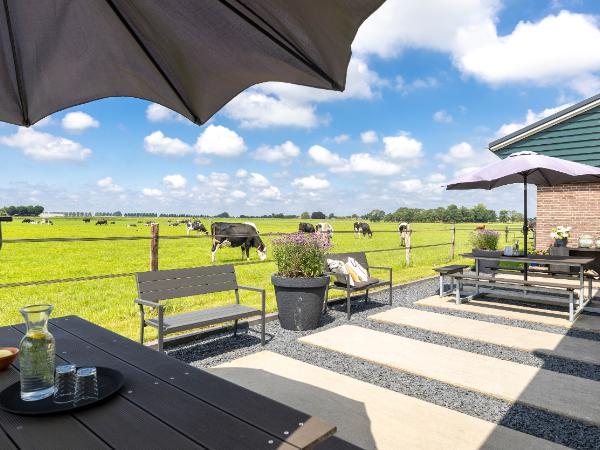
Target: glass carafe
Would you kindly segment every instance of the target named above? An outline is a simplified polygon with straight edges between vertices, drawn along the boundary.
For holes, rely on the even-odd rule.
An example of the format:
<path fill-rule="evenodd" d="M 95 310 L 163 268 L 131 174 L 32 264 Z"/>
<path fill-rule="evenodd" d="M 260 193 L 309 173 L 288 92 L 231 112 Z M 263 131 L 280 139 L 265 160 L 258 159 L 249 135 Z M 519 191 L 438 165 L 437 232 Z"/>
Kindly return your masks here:
<path fill-rule="evenodd" d="M 20 310 L 26 322 L 27 330 L 20 343 L 19 350 L 20 381 L 21 389 L 21 399 L 25 401 L 35 401 L 51 396 L 54 392 L 54 369 L 55 347 L 54 337 L 48 330 L 48 319 L 53 309 L 53 305 L 34 305 L 25 307 Z"/>

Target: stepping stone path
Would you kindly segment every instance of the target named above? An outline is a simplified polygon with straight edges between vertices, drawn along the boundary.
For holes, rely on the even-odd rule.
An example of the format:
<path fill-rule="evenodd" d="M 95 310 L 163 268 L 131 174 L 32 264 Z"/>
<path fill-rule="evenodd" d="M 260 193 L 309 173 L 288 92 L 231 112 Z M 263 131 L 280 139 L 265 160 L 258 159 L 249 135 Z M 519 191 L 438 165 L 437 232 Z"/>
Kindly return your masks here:
<path fill-rule="evenodd" d="M 584 339 L 566 336 L 560 334 L 540 331 L 492 323 L 409 308 L 400 307 L 370 316 L 370 320 L 396 325 L 412 327 L 461 338 L 479 341 L 517 349 L 528 352 L 545 354 L 600 365 L 600 342 Z"/>
<path fill-rule="evenodd" d="M 566 448 L 545 440 L 377 386 L 275 353 L 263 351 L 209 369 L 211 373 L 307 413 L 324 418 L 338 426 L 338 437 L 366 449 L 468 449 L 559 449 Z M 331 330 L 352 331 L 346 326 Z"/>
<path fill-rule="evenodd" d="M 486 356 L 350 325 L 343 325 L 300 338 L 301 342 L 313 345 L 428 378 L 504 400 L 511 403 L 517 402 L 571 418 L 595 426 L 600 426 L 600 383 L 586 379 Z"/>
<path fill-rule="evenodd" d="M 600 316 L 582 314 L 572 324 L 568 319 L 568 312 L 565 310 L 551 310 L 490 300 L 472 300 L 457 306 L 453 297 L 444 297 L 440 298 L 437 295 L 416 301 L 414 304 L 418 306 L 423 306 L 475 313 L 486 315 L 530 322 L 534 322 L 546 325 L 556 326 L 600 333 Z"/>

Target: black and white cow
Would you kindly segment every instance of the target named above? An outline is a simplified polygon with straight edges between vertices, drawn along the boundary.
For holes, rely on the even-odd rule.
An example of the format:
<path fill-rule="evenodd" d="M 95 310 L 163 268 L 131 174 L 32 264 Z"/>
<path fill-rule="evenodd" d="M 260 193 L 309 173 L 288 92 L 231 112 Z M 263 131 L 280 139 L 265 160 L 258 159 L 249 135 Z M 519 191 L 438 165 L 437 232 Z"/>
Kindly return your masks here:
<path fill-rule="evenodd" d="M 187 221 L 186 223 L 186 227 L 187 235 L 188 235 L 193 231 L 195 231 L 199 233 L 204 233 L 208 235 L 208 231 L 203 224 L 199 221 Z"/>
<path fill-rule="evenodd" d="M 324 234 L 331 238 L 333 237 L 333 228 L 331 224 L 327 223 L 318 223 L 315 227 L 316 232 Z"/>
<path fill-rule="evenodd" d="M 400 222 L 398 226 L 398 230 L 400 235 L 400 245 L 402 246 L 406 246 L 406 241 L 408 237 L 409 233 L 409 224 L 406 222 Z"/>
<path fill-rule="evenodd" d="M 212 250 L 211 261 L 215 262 L 217 249 L 224 247 L 241 247 L 242 253 L 242 259 L 250 260 L 249 251 L 251 247 L 256 248 L 261 262 L 267 258 L 267 249 L 259 235 L 255 225 L 248 223 L 236 223 L 216 222 L 211 225 L 212 243 Z"/>
<path fill-rule="evenodd" d="M 91 219 L 89 218 L 86 218 L 82 219 L 84 223 L 90 223 Z"/>
<path fill-rule="evenodd" d="M 309 223 L 307 223 L 301 222 L 303 223 L 299 223 L 298 230 L 299 232 L 310 233 L 314 233 L 315 231 L 315 226 Z"/>
<path fill-rule="evenodd" d="M 108 225 L 108 221 L 104 219 L 100 220 L 98 220 L 96 221 L 96 225 Z"/>
<path fill-rule="evenodd" d="M 373 234 L 368 223 L 356 222 L 354 224 L 354 233 L 355 237 L 364 237 L 368 234 L 371 239 Z"/>

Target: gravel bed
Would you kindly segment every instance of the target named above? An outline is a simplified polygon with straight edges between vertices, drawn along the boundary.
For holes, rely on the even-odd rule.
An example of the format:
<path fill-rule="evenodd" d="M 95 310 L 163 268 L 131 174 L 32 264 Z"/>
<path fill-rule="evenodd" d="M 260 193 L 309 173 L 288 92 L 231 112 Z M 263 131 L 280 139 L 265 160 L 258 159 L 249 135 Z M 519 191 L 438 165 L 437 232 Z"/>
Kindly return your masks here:
<path fill-rule="evenodd" d="M 293 332 L 281 329 L 275 320 L 267 324 L 267 346 L 261 348 L 257 326 L 233 339 L 230 334 L 216 336 L 168 350 L 170 355 L 201 368 L 211 367 L 265 349 L 343 374 L 473 416 L 571 447 L 579 449 L 600 449 L 600 427 L 589 426 L 561 416 L 522 405 L 512 405 L 506 402 L 430 379 L 402 372 L 335 352 L 299 343 L 297 338 L 314 332 Z M 417 329 L 383 324 L 367 320 L 367 316 L 389 309 L 387 303 L 378 303 L 378 298 L 387 299 L 386 294 L 373 293 L 368 303 L 353 300 L 353 312 L 351 324 L 384 332 L 471 352 L 600 381 L 600 366 L 583 363 L 542 355 L 536 355 L 490 344 L 482 343 Z M 600 335 L 584 332 L 574 332 L 561 328 L 464 312 L 430 308 L 418 308 L 469 318 L 580 337 L 600 339 Z M 398 287 L 394 290 L 393 306 L 414 307 L 413 301 L 437 294 L 438 284 L 437 278 Z M 344 304 L 334 306 L 322 320 L 321 330 L 347 323 Z"/>

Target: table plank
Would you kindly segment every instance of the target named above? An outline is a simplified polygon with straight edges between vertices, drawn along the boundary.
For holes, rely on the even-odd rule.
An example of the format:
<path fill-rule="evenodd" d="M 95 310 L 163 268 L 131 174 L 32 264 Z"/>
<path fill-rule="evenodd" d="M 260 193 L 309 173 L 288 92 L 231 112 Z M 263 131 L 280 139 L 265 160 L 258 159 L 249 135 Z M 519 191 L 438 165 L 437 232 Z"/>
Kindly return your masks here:
<path fill-rule="evenodd" d="M 523 264 L 532 262 L 545 264 L 568 265 L 585 265 L 593 262 L 595 258 L 588 257 L 568 256 L 542 255 L 514 256 L 501 256 L 475 255 L 472 253 L 463 253 L 459 255 L 465 258 L 476 259 L 492 260 L 512 262 L 523 263 Z"/>
<path fill-rule="evenodd" d="M 43 419 L 32 417 L 14 415 L 0 410 L 0 426 L 15 444 L 21 448 L 28 448 L 61 449 L 77 447 L 89 449 L 106 449 L 111 448 L 101 440 L 82 424 L 73 417 L 68 415 L 62 416 L 50 416 Z M 13 328 L 3 326 L 0 330 L 0 346 L 18 346 L 22 334 Z M 19 375 L 16 368 L 12 367 L 0 373 L 0 391 L 19 380 Z"/>
<path fill-rule="evenodd" d="M 173 384 L 188 393 L 211 404 L 220 410 L 225 411 L 298 448 L 309 448 L 335 434 L 336 428 L 318 419 L 267 398 L 201 370 L 157 352 L 98 326 L 85 321 L 77 316 L 68 316 L 51 320 L 53 324 L 87 341 L 118 358 L 143 369 L 150 374 L 169 384 Z M 194 375 L 187 377 L 186 372 Z"/>
<path fill-rule="evenodd" d="M 294 448 L 265 432 L 218 409 L 178 388 L 177 383 L 170 380 L 164 381 L 147 372 L 143 362 L 138 368 L 135 361 L 117 358 L 104 350 L 107 334 L 99 342 L 84 332 L 82 336 L 77 336 L 56 325 L 59 319 L 53 319 L 50 324 L 50 329 L 55 338 L 58 352 L 62 357 L 78 365 L 90 365 L 107 366 L 122 372 L 126 378 L 126 383 L 121 392 L 123 396 L 136 405 L 203 447 L 229 449 L 233 448 L 272 449 L 274 445 L 279 449 Z M 88 322 L 80 320 L 80 331 L 94 326 Z M 126 339 L 126 345 L 135 349 L 143 347 Z M 186 370 L 189 374 L 196 369 L 186 365 Z M 176 375 L 184 375 L 180 369 Z M 152 352 L 153 357 L 162 355 Z M 102 410 L 103 406 L 94 409 Z M 173 359 L 165 357 L 169 362 Z M 175 448 L 171 443 L 170 448 Z M 75 322 L 71 315 L 70 319 Z"/>

